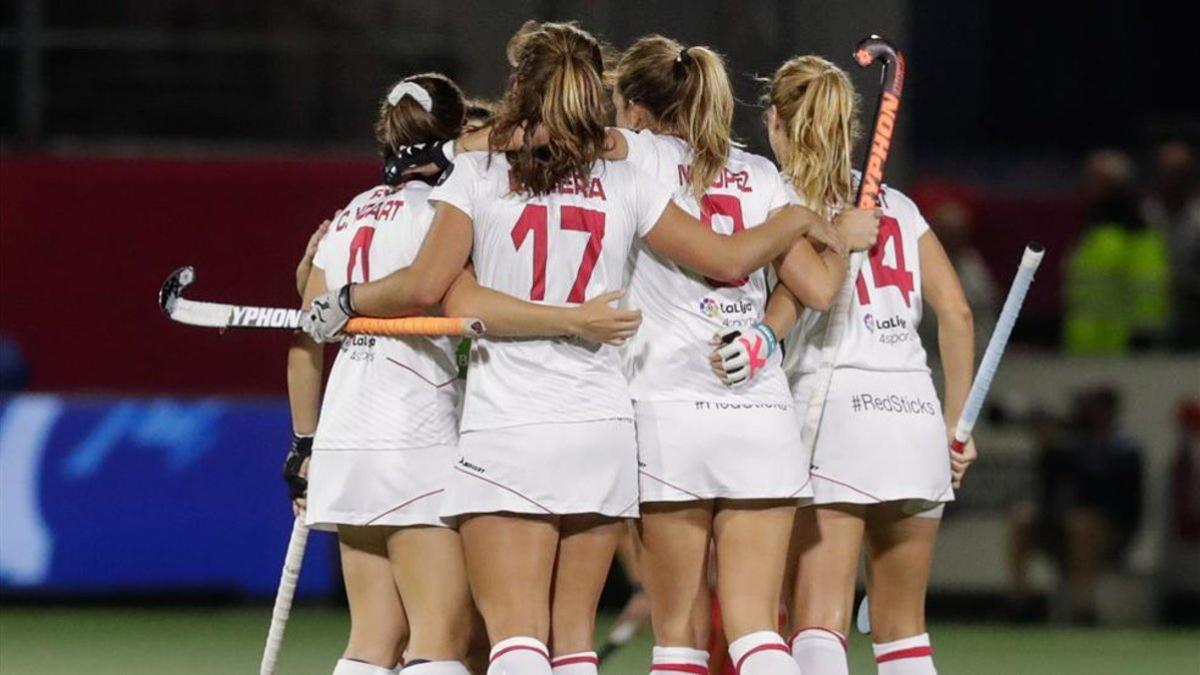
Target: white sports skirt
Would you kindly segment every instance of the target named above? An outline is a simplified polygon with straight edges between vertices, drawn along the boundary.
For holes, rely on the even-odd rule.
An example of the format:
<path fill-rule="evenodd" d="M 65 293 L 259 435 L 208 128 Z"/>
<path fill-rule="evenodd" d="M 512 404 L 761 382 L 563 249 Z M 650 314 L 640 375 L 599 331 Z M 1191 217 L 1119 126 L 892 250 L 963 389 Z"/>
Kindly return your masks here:
<path fill-rule="evenodd" d="M 924 372 L 894 372 L 841 368 L 834 371 L 811 461 L 810 470 L 814 504 L 847 503 L 864 504 L 911 500 L 931 506 L 953 500 L 948 442 L 940 404 L 929 374 Z M 815 375 L 804 375 L 796 382 L 793 391 L 798 419 L 803 423 Z"/>
<path fill-rule="evenodd" d="M 812 496 L 798 426 L 792 404 L 732 404 L 698 401 L 635 401 L 637 428 L 641 502 L 677 502 L 713 499 L 786 499 Z"/>
<path fill-rule="evenodd" d="M 453 522 L 440 517 L 441 504 L 456 453 L 453 445 L 437 445 L 421 448 L 382 450 L 314 450 L 310 462 L 306 522 L 311 529 L 336 530 L 338 525 L 370 526 L 452 526 Z"/>
<path fill-rule="evenodd" d="M 458 451 L 442 506 L 443 516 L 502 512 L 557 515 L 595 513 L 614 517 L 633 518 L 638 516 L 637 454 L 633 421 L 624 418 L 581 422 L 533 424 L 461 432 Z"/>

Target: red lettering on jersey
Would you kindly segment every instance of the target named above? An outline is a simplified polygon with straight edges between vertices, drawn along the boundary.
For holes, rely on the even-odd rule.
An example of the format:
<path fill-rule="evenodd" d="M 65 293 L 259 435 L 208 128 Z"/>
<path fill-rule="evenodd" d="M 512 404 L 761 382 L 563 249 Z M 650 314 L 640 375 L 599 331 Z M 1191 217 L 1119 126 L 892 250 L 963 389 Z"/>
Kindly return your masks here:
<path fill-rule="evenodd" d="M 576 176 L 572 176 L 562 180 L 552 191 L 561 194 L 577 194 L 589 198 L 597 198 L 602 200 L 606 200 L 606 195 L 602 183 L 599 178 L 593 177 L 589 179 L 583 179 Z"/>
<path fill-rule="evenodd" d="M 377 220 L 385 220 L 394 219 L 400 209 L 404 204 L 403 200 L 397 198 L 392 199 L 372 201 L 358 208 L 355 213 L 355 220 L 361 220 L 369 217 Z"/>
<path fill-rule="evenodd" d="M 906 305 L 911 307 L 910 296 L 915 287 L 913 273 L 906 268 L 901 228 L 897 220 L 889 215 L 880 219 L 880 227 L 877 243 L 870 249 L 868 258 L 874 280 L 874 285 L 877 289 L 893 286 L 898 289 Z M 861 270 L 856 280 L 856 291 L 860 305 L 870 304 L 870 296 Z M 892 242 L 897 267 L 889 267 L 882 261 L 888 241 Z"/>
<path fill-rule="evenodd" d="M 591 198 L 597 198 L 606 201 L 606 195 L 602 183 L 599 178 L 593 177 L 591 183 L 588 196 Z"/>
<path fill-rule="evenodd" d="M 725 168 L 716 177 L 711 185 L 712 188 L 736 189 L 741 192 L 749 193 L 753 191 L 748 170 L 735 172 Z M 681 164 L 676 167 L 680 186 L 689 186 L 692 180 L 693 166 Z"/>

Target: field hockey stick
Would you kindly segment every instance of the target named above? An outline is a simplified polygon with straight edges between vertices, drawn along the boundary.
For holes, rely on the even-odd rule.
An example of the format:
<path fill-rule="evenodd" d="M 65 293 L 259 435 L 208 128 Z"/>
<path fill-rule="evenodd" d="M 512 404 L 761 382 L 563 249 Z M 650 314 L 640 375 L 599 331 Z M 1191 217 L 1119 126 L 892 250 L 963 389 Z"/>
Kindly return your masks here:
<path fill-rule="evenodd" d="M 234 305 L 193 300 L 183 297 L 183 291 L 196 280 L 193 266 L 186 266 L 176 270 L 164 281 L 159 293 L 159 305 L 170 319 L 185 324 L 224 330 L 228 328 L 298 330 L 304 312 L 298 309 Z M 390 319 L 358 317 L 349 320 L 343 332 L 347 334 L 364 334 L 389 337 L 416 336 L 453 336 L 480 337 L 486 332 L 485 324 L 477 318 L 430 317 L 394 318 Z"/>
<path fill-rule="evenodd" d="M 598 661 L 603 664 L 612 654 L 626 645 L 635 637 L 645 623 L 645 619 L 631 618 L 616 623 L 610 631 L 605 642 L 597 652 Z"/>
<path fill-rule="evenodd" d="M 883 63 L 882 86 L 875 115 L 872 136 L 863 165 L 856 201 L 858 208 L 873 208 L 878 206 L 878 197 L 902 96 L 906 68 L 904 55 L 893 45 L 879 36 L 873 35 L 859 42 L 853 56 L 860 66 L 867 67 L 877 61 Z M 862 251 L 850 255 L 845 278 L 830 310 L 821 348 L 821 359 L 802 429 L 802 442 L 810 457 L 815 447 L 815 443 L 833 374 L 838 349 L 845 331 L 855 283 L 865 256 Z"/>
<path fill-rule="evenodd" d="M 308 529 L 304 521 L 304 514 L 302 513 L 295 518 L 288 546 L 272 613 L 271 621 L 260 666 L 260 675 L 274 675 L 292 605 L 292 603 L 306 548 Z"/>
<path fill-rule="evenodd" d="M 1031 242 L 1025 249 L 1016 274 L 988 344 L 956 426 L 951 448 L 960 454 L 970 439 L 976 422 L 993 380 L 1028 291 L 1044 255 L 1043 245 Z"/>
<path fill-rule="evenodd" d="M 963 409 L 955 428 L 954 438 L 950 445 L 954 452 L 961 453 L 972 435 L 974 427 L 993 380 L 1028 291 L 1044 255 L 1044 247 L 1037 243 L 1030 243 L 1025 249 L 1019 266 L 973 382 Z M 860 633 L 870 635 L 869 598 L 864 596 L 857 611 L 856 625 Z"/>

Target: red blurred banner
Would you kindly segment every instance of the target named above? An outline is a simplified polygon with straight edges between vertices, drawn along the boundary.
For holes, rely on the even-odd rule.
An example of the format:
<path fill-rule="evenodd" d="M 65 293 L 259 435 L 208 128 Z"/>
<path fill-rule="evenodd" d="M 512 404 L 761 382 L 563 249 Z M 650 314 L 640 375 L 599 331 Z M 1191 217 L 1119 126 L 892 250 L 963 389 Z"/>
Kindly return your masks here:
<path fill-rule="evenodd" d="M 285 393 L 286 333 L 219 332 L 171 323 L 157 307 L 157 289 L 172 269 L 188 264 L 196 265 L 197 282 L 188 292 L 197 299 L 280 306 L 298 306 L 293 271 L 309 235 L 319 222 L 378 180 L 378 163 L 370 159 L 130 159 L 6 154 L 0 157 L 0 330 L 16 337 L 31 367 L 31 389 L 72 391 Z"/>

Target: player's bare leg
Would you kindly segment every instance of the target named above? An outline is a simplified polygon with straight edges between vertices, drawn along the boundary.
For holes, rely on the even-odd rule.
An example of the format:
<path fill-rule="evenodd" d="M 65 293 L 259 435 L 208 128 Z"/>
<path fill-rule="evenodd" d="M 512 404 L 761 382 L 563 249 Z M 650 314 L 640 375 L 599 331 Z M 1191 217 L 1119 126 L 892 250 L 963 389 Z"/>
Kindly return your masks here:
<path fill-rule="evenodd" d="M 796 544 L 798 565 L 791 617 L 794 634 L 792 638 L 792 652 L 802 670 L 835 673 L 848 673 L 845 646 L 852 617 L 855 583 L 864 529 L 864 507 L 850 504 L 802 507 L 796 513 Z"/>
<path fill-rule="evenodd" d="M 460 518 L 460 532 L 472 594 L 485 623 L 492 647 L 490 672 L 494 669 L 516 675 L 545 675 L 551 673 L 547 643 L 549 637 L 551 584 L 558 546 L 558 517 L 509 514 L 482 514 Z"/>
<path fill-rule="evenodd" d="M 925 517 L 904 512 L 904 501 L 868 506 L 866 533 L 871 626 L 879 672 L 934 673 L 932 653 L 926 632 L 924 612 L 926 590 L 940 518 Z"/>
<path fill-rule="evenodd" d="M 595 618 L 599 600 L 619 541 L 627 527 L 624 521 L 593 514 L 561 516 L 560 535 L 551 606 L 551 657 L 555 673 L 578 675 L 597 672 L 598 658 L 594 650 Z"/>
<path fill-rule="evenodd" d="M 651 619 L 656 646 L 679 646 L 703 649 L 706 645 L 706 635 L 697 635 L 693 609 L 698 597 L 707 592 L 707 560 L 712 523 L 712 500 L 682 503 L 650 503 L 642 505 L 638 527 L 642 550 L 642 566 L 643 582 L 651 603 Z"/>
<path fill-rule="evenodd" d="M 729 644 L 730 656 L 738 672 L 747 674 L 800 672 L 779 632 L 779 601 L 796 510 L 794 500 L 718 500 L 713 521 L 713 532 L 716 545 L 717 593 L 721 608 L 724 632 Z"/>
<path fill-rule="evenodd" d="M 436 527 L 405 527 L 397 530 L 387 541 L 394 577 L 407 611 L 411 632 L 405 660 L 449 661 L 463 662 L 470 638 L 473 611 L 460 538 L 455 530 Z"/>
<path fill-rule="evenodd" d="M 358 527 L 342 525 L 338 532 L 343 575 L 350 611 L 351 624 L 348 642 L 343 655 L 343 661 L 356 662 L 390 670 L 401 660 L 408 631 L 404 608 L 395 584 L 388 555 L 387 538 L 392 528 L 376 527 Z"/>

